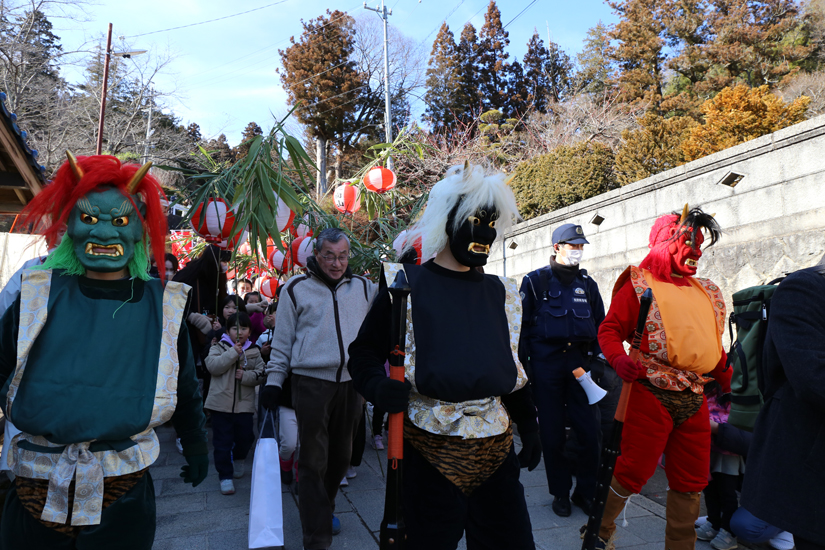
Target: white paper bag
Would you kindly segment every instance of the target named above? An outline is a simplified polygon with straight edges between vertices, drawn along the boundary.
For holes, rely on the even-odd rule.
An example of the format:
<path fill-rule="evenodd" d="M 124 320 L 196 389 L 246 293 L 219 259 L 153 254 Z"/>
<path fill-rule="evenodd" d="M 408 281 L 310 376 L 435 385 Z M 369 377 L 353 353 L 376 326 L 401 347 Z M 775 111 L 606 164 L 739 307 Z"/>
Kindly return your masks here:
<path fill-rule="evenodd" d="M 278 446 L 274 425 L 274 414 L 267 409 L 261 427 L 261 433 L 255 449 L 252 473 L 252 480 L 250 502 L 248 544 L 250 549 L 284 545 L 282 500 Z"/>

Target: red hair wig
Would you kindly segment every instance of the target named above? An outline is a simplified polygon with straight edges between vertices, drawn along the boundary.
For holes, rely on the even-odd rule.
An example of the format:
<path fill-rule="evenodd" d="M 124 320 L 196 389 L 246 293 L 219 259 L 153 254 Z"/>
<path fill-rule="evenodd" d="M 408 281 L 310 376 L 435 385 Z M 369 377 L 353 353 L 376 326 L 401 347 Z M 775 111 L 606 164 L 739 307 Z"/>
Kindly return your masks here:
<path fill-rule="evenodd" d="M 59 234 L 65 227 L 70 213 L 79 199 L 91 192 L 106 186 L 117 188 L 127 198 L 131 201 L 143 224 L 144 234 L 151 244 L 151 251 L 157 265 L 163 267 L 165 260 L 165 244 L 167 232 L 167 222 L 161 201 L 166 197 L 158 181 L 148 173 L 140 180 L 134 193 L 138 195 L 146 207 L 145 216 L 141 214 L 127 188 L 132 178 L 141 167 L 136 164 L 123 164 L 114 156 L 101 155 L 77 158 L 77 165 L 80 169 L 82 176 L 79 181 L 68 160 L 58 170 L 53 179 L 26 207 L 23 212 L 26 222 L 45 227 L 43 233 L 50 248 L 59 244 Z M 165 270 L 157 269 L 162 280 L 165 275 Z"/>

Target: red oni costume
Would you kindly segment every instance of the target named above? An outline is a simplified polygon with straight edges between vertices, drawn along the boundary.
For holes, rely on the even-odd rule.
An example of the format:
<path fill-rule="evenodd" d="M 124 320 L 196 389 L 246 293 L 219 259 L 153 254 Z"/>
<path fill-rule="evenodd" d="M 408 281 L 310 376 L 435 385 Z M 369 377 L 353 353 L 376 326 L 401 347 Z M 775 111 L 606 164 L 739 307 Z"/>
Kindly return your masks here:
<path fill-rule="evenodd" d="M 712 379 L 719 381 L 725 391 L 729 391 L 730 371 L 725 371 L 726 355 L 722 347 L 721 336 L 724 331 L 725 305 L 720 289 L 712 281 L 694 277 L 706 230 L 713 245 L 721 233 L 714 219 L 696 207 L 689 212 L 686 205 L 682 215 L 674 214 L 660 217 L 651 230 L 649 242 L 650 252 L 638 267 L 630 266 L 620 276 L 614 288 L 611 306 L 599 330 L 599 344 L 608 361 L 624 380 L 633 382 L 621 443 L 621 454 L 618 459 L 600 530 L 601 545 L 615 532 L 615 520 L 630 495 L 638 493 L 655 471 L 660 456 L 664 453 L 668 482 L 666 550 L 693 550 L 695 542 L 694 522 L 699 513 L 700 493 L 707 484 L 710 456 L 710 432 L 708 411 L 703 394 L 703 386 Z M 639 296 L 650 287 L 654 296 L 642 341 L 638 363 L 631 362 L 622 343 L 631 341 L 639 311 Z"/>

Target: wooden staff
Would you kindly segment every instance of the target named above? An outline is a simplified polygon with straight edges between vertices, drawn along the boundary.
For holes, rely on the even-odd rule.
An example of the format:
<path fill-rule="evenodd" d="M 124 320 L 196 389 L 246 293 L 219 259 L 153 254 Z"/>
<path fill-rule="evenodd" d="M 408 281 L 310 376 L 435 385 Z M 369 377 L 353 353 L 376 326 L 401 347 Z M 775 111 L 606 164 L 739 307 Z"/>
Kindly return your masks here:
<path fill-rule="evenodd" d="M 388 445 L 388 464 L 384 515 L 380 527 L 379 546 L 381 550 L 403 550 L 406 545 L 406 528 L 403 517 L 401 502 L 402 491 L 403 437 L 404 412 L 389 414 Z M 407 315 L 407 300 L 411 290 L 403 269 L 401 269 L 389 289 L 392 298 L 391 351 L 389 362 L 391 379 L 403 382 L 405 377 L 405 341 L 407 329 L 406 319 Z"/>
<path fill-rule="evenodd" d="M 596 495 L 589 519 L 583 536 L 582 550 L 594 550 L 597 541 L 606 503 L 610 489 L 616 461 L 620 451 L 621 437 L 628 403 L 632 387 L 632 382 L 623 381 L 621 395 L 618 403 L 610 436 L 603 446 L 599 471 L 597 477 L 597 484 Z M 629 356 L 633 362 L 637 362 L 648 313 L 653 299 L 652 289 L 647 288 L 640 299 L 640 310 Z"/>

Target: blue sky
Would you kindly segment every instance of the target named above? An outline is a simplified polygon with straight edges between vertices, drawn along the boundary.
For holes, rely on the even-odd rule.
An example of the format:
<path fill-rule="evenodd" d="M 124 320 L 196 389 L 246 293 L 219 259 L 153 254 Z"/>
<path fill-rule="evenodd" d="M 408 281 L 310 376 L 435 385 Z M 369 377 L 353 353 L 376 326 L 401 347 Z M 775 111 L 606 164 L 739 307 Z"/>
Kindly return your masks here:
<path fill-rule="evenodd" d="M 223 17 L 271 4 L 274 0 L 142 0 L 132 3 L 115 0 L 103 0 L 89 7 L 82 22 L 53 18 L 54 32 L 60 37 L 65 50 L 72 50 L 103 37 L 109 22 L 113 23 L 113 37 L 124 36 L 133 49 L 148 49 L 151 55 L 170 53 L 175 58 L 153 82 L 162 90 L 175 90 L 179 100 L 165 102 L 185 123 L 198 122 L 205 137 L 214 137 L 223 132 L 232 146 L 239 142 L 243 128 L 253 120 L 266 130 L 271 127 L 272 114 L 281 115 L 287 112 L 286 96 L 275 70 L 281 65 L 278 50 L 288 47 L 290 36 L 299 36 L 302 30 L 300 20 L 315 18 L 329 9 L 339 9 L 355 16 L 379 16 L 363 9 L 363 2 L 340 0 L 336 3 L 313 0 L 284 0 L 281 4 L 214 22 L 166 32 L 147 34 L 156 31 Z M 504 25 L 519 16 L 507 29 L 510 34 L 509 54 L 520 59 L 526 50 L 526 44 L 535 28 L 546 42 L 548 23 L 551 36 L 571 57 L 580 50 L 586 31 L 600 21 L 609 24 L 617 20 L 611 9 L 601 0 L 537 0 L 522 15 L 517 16 L 533 0 L 498 0 Z M 489 0 L 384 0 L 394 10 L 389 22 L 408 37 L 424 43 L 427 55 L 444 18 L 457 37 L 468 20 L 480 30 Z M 67 69 L 63 72 L 70 81 L 80 80 L 80 70 Z M 412 110 L 420 113 L 422 106 L 417 101 Z M 369 0 L 369 5 L 374 6 L 381 0 Z"/>

